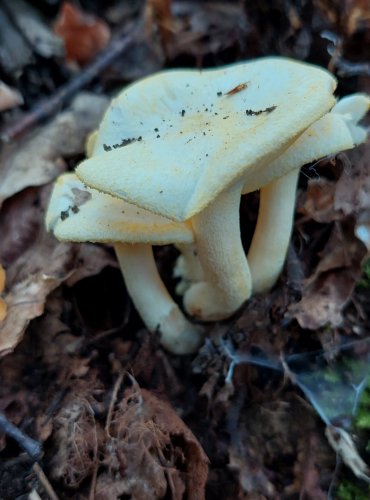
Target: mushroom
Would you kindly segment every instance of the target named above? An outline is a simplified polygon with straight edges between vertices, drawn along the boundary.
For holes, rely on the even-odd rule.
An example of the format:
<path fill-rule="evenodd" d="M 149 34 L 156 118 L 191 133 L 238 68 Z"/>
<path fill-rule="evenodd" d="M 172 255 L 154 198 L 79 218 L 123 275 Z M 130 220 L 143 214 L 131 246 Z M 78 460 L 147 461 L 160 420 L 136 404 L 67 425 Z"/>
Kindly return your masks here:
<path fill-rule="evenodd" d="M 206 320 L 222 319 L 233 314 L 252 293 L 252 281 L 248 263 L 241 244 L 239 221 L 239 208 L 240 198 L 245 182 L 286 150 L 308 127 L 331 109 L 336 102 L 332 94 L 336 85 L 335 79 L 326 71 L 317 67 L 283 58 L 266 58 L 258 60 L 200 72 L 196 70 L 178 70 L 163 72 L 145 79 L 126 88 L 112 103 L 101 124 L 94 148 L 94 156 L 80 164 L 75 173 L 88 185 L 176 221 L 191 220 L 195 236 L 197 250 L 205 277 L 204 281 L 193 285 L 185 294 L 184 305 L 190 313 Z"/>
<path fill-rule="evenodd" d="M 247 193 L 260 188 L 260 205 L 257 223 L 247 258 L 252 273 L 253 293 L 265 292 L 273 286 L 283 267 L 292 229 L 296 194 L 296 186 L 301 166 L 324 157 L 352 148 L 366 140 L 367 132 L 365 128 L 357 124 L 364 116 L 370 107 L 370 98 L 363 94 L 355 94 L 339 100 L 331 111 L 312 125 L 280 156 L 260 172 L 262 181 L 255 176 L 245 183 L 242 193 Z M 268 177 L 274 180 L 266 183 Z M 269 173 L 263 171 L 268 169 Z"/>
<path fill-rule="evenodd" d="M 113 245 L 130 295 L 136 308 L 149 330 L 160 332 L 161 342 L 166 349 L 177 354 L 185 354 L 193 352 L 199 347 L 202 339 L 200 328 L 190 323 L 184 316 L 169 294 L 160 277 L 153 256 L 151 244 L 181 243 L 192 243 L 193 235 L 189 224 L 174 222 L 139 208 L 124 201 L 88 188 L 73 174 L 64 174 L 58 178 L 53 190 L 46 216 L 46 226 L 60 241 L 91 242 L 105 242 Z"/>

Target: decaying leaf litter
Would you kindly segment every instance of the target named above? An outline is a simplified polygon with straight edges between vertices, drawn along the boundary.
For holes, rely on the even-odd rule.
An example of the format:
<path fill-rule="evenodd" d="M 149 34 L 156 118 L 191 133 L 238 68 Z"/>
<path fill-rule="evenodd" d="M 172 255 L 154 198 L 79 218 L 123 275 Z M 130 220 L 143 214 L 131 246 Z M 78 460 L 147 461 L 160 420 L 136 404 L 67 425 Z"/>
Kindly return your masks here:
<path fill-rule="evenodd" d="M 145 330 L 130 303 L 110 247 L 61 244 L 45 233 L 43 221 L 52 181 L 83 158 L 86 135 L 97 126 L 111 95 L 125 84 L 160 69 L 170 67 L 210 67 L 267 54 L 279 54 L 328 66 L 339 79 L 338 95 L 370 90 L 370 77 L 366 49 L 370 38 L 369 14 L 363 1 L 311 1 L 300 7 L 286 0 L 263 3 L 146 1 L 131 4 L 83 2 L 84 15 L 59 2 L 39 2 L 36 7 L 28 3 L 4 1 L 0 7 L 1 42 L 0 75 L 7 91 L 0 94 L 1 119 L 4 140 L 15 130 L 25 133 L 2 146 L 0 170 L 0 262 L 7 274 L 2 297 L 9 309 L 0 327 L 0 409 L 8 420 L 43 446 L 39 464 L 47 477 L 41 476 L 21 446 L 7 434 L 1 433 L 0 497 L 17 498 L 27 494 L 63 498 L 218 498 L 221 489 L 224 498 L 326 498 L 341 494 L 349 483 L 366 497 L 367 430 L 341 454 L 335 454 L 326 435 L 337 428 L 349 431 L 367 379 L 370 278 L 364 245 L 355 235 L 356 228 L 369 223 L 369 145 L 302 168 L 294 231 L 283 275 L 271 293 L 252 298 L 235 318 L 209 327 L 207 341 L 197 356 L 177 357 L 162 351 L 155 336 Z M 86 37 L 91 55 L 62 54 L 63 44 L 53 31 L 58 12 L 67 12 L 71 26 L 64 33 Z M 255 193 L 241 199 L 241 225 L 246 249 L 255 223 L 258 199 Z M 157 248 L 156 257 L 161 274 L 171 291 L 176 287 L 171 272 L 177 253 L 173 247 Z M 113 58 L 109 55 L 116 36 L 133 37 Z M 101 30 L 101 52 L 96 56 L 94 41 Z M 83 30 L 84 16 L 86 24 L 96 23 L 105 29 Z M 347 437 L 335 436 L 343 448 Z M 35 122 L 49 114 L 48 123 Z M 54 104 L 45 109 L 45 99 Z"/>

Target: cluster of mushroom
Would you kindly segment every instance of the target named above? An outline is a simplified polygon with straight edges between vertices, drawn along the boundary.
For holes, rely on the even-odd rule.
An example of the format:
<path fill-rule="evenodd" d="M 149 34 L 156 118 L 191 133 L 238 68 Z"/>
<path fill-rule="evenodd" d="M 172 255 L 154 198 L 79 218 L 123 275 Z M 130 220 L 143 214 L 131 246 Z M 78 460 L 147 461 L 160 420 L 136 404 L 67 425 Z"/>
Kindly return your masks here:
<path fill-rule="evenodd" d="M 88 158 L 79 165 L 75 174 L 65 174 L 56 183 L 47 214 L 47 226 L 59 240 L 109 242 L 113 244 L 131 297 L 148 328 L 160 332 L 162 345 L 178 354 L 194 352 L 202 340 L 202 329 L 186 319 L 163 285 L 154 262 L 151 245 L 174 243 L 182 254 L 174 271 L 182 280 L 180 288 L 185 310 L 192 317 L 205 321 L 224 319 L 233 314 L 252 294 L 265 291 L 272 287 L 282 269 L 292 228 L 296 187 L 300 167 L 309 162 L 349 149 L 366 140 L 366 129 L 358 124 L 370 107 L 370 98 L 363 94 L 354 94 L 337 102 L 333 94 L 337 83 L 332 75 L 321 68 L 283 58 L 275 57 L 208 70 L 175 70 L 162 72 L 127 87 L 111 104 L 98 130 L 90 138 L 87 146 Z M 260 189 L 260 205 L 255 233 L 247 257 L 242 247 L 239 220 L 240 195 Z"/>

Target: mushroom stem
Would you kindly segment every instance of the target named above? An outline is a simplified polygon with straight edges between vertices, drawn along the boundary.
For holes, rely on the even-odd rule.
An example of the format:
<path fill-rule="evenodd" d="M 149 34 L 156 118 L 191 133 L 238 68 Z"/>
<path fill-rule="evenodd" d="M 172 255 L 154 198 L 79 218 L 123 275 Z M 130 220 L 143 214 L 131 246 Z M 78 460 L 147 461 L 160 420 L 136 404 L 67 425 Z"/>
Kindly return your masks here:
<path fill-rule="evenodd" d="M 184 295 L 184 304 L 186 309 L 190 314 L 206 321 L 223 319 L 230 316 L 250 297 L 252 287 L 251 276 L 247 260 L 242 246 L 239 221 L 239 209 L 242 186 L 240 182 L 219 195 L 216 200 L 201 212 L 194 216 L 192 221 L 197 251 L 205 276 L 204 281 L 193 284 Z"/>
<path fill-rule="evenodd" d="M 260 202 L 257 223 L 247 258 L 251 270 L 253 293 L 261 293 L 270 289 L 275 283 L 283 267 L 292 230 L 296 195 L 296 188 L 300 169 L 298 168 L 273 181 L 260 190 Z"/>
<path fill-rule="evenodd" d="M 184 316 L 169 294 L 158 272 L 150 244 L 140 243 L 134 244 L 116 243 L 114 247 L 125 281 L 127 289 L 136 308 L 148 329 L 153 332 L 160 331 L 162 345 L 171 352 L 177 354 L 188 354 L 196 351 L 202 341 L 200 328 L 190 323 Z"/>

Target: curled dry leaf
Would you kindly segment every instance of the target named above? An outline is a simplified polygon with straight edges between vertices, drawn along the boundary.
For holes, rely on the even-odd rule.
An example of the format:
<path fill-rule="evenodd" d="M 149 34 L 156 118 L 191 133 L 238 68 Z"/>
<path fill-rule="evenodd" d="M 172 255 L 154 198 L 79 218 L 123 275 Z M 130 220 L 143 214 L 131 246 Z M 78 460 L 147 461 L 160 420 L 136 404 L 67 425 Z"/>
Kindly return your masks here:
<path fill-rule="evenodd" d="M 98 54 L 101 50 L 105 48 L 110 39 L 110 30 L 107 24 L 94 16 L 79 9 L 70 2 L 64 2 L 54 25 L 54 32 L 64 40 L 66 55 L 67 60 L 75 61 L 81 64 L 86 64 Z"/>
<path fill-rule="evenodd" d="M 8 313 L 5 319 L 0 323 L 0 357 L 12 351 L 22 338 L 25 330 L 31 319 L 40 316 L 43 312 L 47 295 L 68 277 L 74 271 L 71 268 L 71 262 L 73 259 L 74 249 L 71 245 L 56 244 L 52 238 L 45 236 L 43 244 L 39 248 L 42 252 L 44 259 L 44 269 L 36 269 L 26 277 L 19 281 L 16 281 L 5 296 L 5 300 L 8 305 Z"/>
<path fill-rule="evenodd" d="M 119 498 L 123 495 L 128 495 L 137 500 L 155 500 L 166 495 L 171 499 L 178 500 L 189 498 L 200 500 L 204 499 L 205 487 L 208 471 L 208 459 L 196 438 L 171 407 L 148 391 L 142 389 L 134 382 L 133 387 L 125 392 L 124 397 L 115 410 L 109 430 L 109 438 L 106 445 L 104 463 L 110 473 L 98 476 L 95 497 L 100 500 L 108 497 L 114 499 Z"/>
<path fill-rule="evenodd" d="M 311 180 L 308 186 L 307 191 L 304 196 L 305 200 L 303 205 L 299 211 L 319 223 L 329 223 L 342 217 L 342 214 L 336 211 L 333 205 L 334 197 L 336 190 L 336 184 L 323 178 L 315 180 Z"/>
<path fill-rule="evenodd" d="M 47 295 L 76 272 L 73 283 L 85 277 L 99 273 L 106 265 L 114 265 L 114 260 L 103 247 L 90 245 L 82 246 L 58 243 L 52 235 L 46 233 L 44 227 L 44 208 L 48 198 L 49 185 L 39 189 L 30 188 L 19 193 L 11 199 L 6 201 L 3 207 L 0 219 L 0 231 L 4 236 L 0 250 L 0 259 L 7 267 L 7 294 L 3 297 L 8 306 L 8 313 L 6 319 L 0 323 L 0 357 L 13 350 L 20 341 L 29 322 L 43 313 Z"/>
<path fill-rule="evenodd" d="M 108 98 L 88 93 L 81 93 L 75 99 L 69 109 L 61 113 L 49 123 L 43 126 L 25 138 L 5 148 L 0 157 L 0 205 L 9 197 L 29 186 L 38 186 L 48 183 L 59 175 L 66 167 L 63 159 L 83 153 L 87 134 L 96 128 L 108 103 Z"/>
<path fill-rule="evenodd" d="M 53 440 L 55 448 L 55 453 L 51 461 L 51 474 L 54 479 L 63 481 L 66 486 L 73 488 L 78 487 L 82 481 L 92 474 L 98 462 L 98 452 L 103 436 L 103 430 L 96 421 L 94 415 L 94 411 L 89 400 L 75 393 L 60 411 L 54 420 L 54 430 Z"/>
<path fill-rule="evenodd" d="M 11 24 L 16 27 L 17 31 L 26 42 L 26 46 L 31 47 L 32 51 L 41 56 L 46 58 L 50 58 L 54 56 L 59 57 L 63 55 L 63 45 L 60 40 L 49 28 L 47 23 L 40 15 L 37 9 L 33 8 L 30 2 L 26 2 L 22 0 L 4 0 L 4 3 L 11 19 Z"/>
<path fill-rule="evenodd" d="M 17 106 L 23 104 L 23 99 L 20 93 L 16 90 L 6 85 L 0 80 L 0 112 Z"/>
<path fill-rule="evenodd" d="M 369 174 L 370 168 L 370 142 L 367 143 L 346 154 L 350 161 L 351 167 L 344 170 L 337 184 L 334 199 L 334 208 L 341 211 L 346 215 L 355 215 L 361 213 L 362 211 L 370 209 L 370 178 Z"/>
<path fill-rule="evenodd" d="M 297 303 L 290 306 L 288 310 L 288 316 L 296 318 L 302 328 L 317 329 L 328 324 L 339 326 L 342 322 L 342 310 L 348 303 L 352 295 L 355 286 L 361 274 L 360 264 L 365 252 L 351 231 L 342 231 L 336 226 L 327 244 L 322 252 L 322 258 L 312 276 L 305 281 L 302 292 L 302 299 Z"/>

